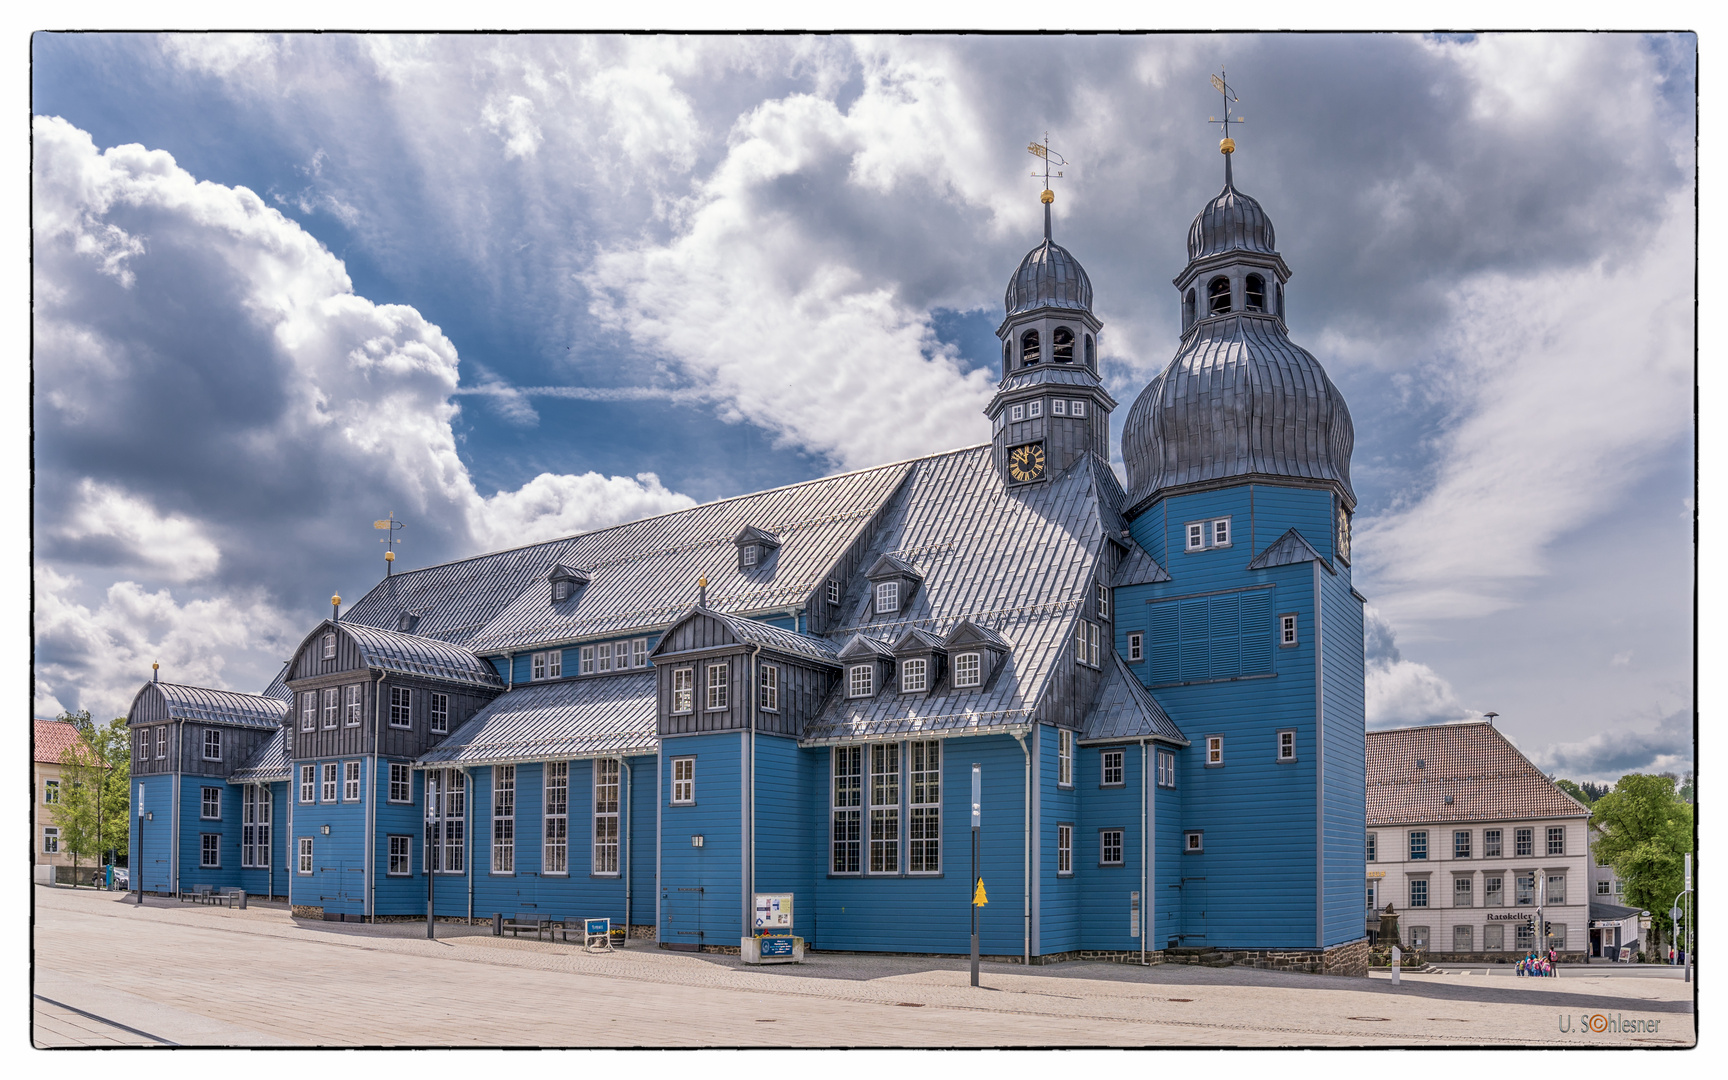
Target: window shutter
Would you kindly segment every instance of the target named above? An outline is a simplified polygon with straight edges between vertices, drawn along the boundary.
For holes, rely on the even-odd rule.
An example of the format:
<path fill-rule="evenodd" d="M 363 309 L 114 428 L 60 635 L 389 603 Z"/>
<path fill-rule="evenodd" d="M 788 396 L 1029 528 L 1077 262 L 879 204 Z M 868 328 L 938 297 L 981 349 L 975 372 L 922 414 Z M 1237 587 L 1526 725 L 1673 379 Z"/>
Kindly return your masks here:
<path fill-rule="evenodd" d="M 1209 672 L 1211 678 L 1228 678 L 1240 673 L 1240 649 L 1239 634 L 1241 597 L 1236 595 L 1210 598 Z"/>
<path fill-rule="evenodd" d="M 1186 681 L 1210 678 L 1209 651 L 1210 626 L 1209 613 L 1210 606 L 1207 600 L 1180 602 L 1180 679 Z"/>
<path fill-rule="evenodd" d="M 1268 674 L 1273 671 L 1274 640 L 1276 629 L 1271 612 L 1271 590 L 1260 590 L 1244 595 L 1241 600 L 1241 625 L 1240 638 L 1241 660 L 1240 670 L 1243 675 Z"/>
<path fill-rule="evenodd" d="M 1150 681 L 1155 684 L 1178 681 L 1179 676 L 1179 656 L 1178 617 L 1177 605 L 1172 603 L 1149 604 L 1147 643 Z"/>

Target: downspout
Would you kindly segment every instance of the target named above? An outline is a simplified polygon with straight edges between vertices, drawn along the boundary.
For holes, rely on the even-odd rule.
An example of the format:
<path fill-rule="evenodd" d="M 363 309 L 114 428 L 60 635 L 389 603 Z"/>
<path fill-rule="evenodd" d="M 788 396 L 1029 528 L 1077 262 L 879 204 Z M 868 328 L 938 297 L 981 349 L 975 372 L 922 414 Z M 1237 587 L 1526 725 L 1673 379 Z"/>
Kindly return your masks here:
<path fill-rule="evenodd" d="M 286 791 L 287 821 L 287 832 L 285 837 L 284 854 L 287 899 L 292 917 L 293 906 L 292 889 L 298 866 L 289 860 L 294 859 L 297 842 L 294 835 L 294 810 L 298 794 L 297 788 L 299 767 L 292 752 L 293 742 L 292 736 L 289 741 L 290 752 L 288 756 L 289 778 Z"/>
<path fill-rule="evenodd" d="M 375 917 L 375 851 L 376 807 L 375 792 L 379 745 L 379 722 L 381 711 L 381 685 L 387 673 L 380 671 L 374 686 L 374 714 L 372 751 L 368 756 L 368 776 L 364 795 L 366 799 L 365 808 L 366 835 L 364 847 L 365 855 L 365 916 L 370 920 Z"/>
<path fill-rule="evenodd" d="M 663 896 L 661 878 L 663 839 L 663 811 L 665 802 L 663 787 L 664 775 L 663 740 L 656 738 L 655 769 L 656 820 L 655 829 L 656 850 L 655 855 L 655 944 L 659 945 L 661 941 L 659 935 L 662 925 L 662 902 Z"/>
<path fill-rule="evenodd" d="M 1140 914 L 1141 966 L 1147 966 L 1147 939 L 1149 934 L 1151 901 L 1150 884 L 1151 880 L 1149 858 L 1151 848 L 1149 838 L 1150 813 L 1149 808 L 1151 780 L 1149 743 L 1142 741 L 1141 833 L 1142 839 L 1141 863 L 1142 869 L 1142 881 Z"/>
<path fill-rule="evenodd" d="M 1324 758 L 1323 627 L 1322 619 L 1321 564 L 1316 560 L 1312 565 L 1313 574 L 1315 621 L 1316 779 L 1316 948 L 1324 949 L 1325 888 L 1324 877 L 1324 829 L 1325 823 Z"/>
<path fill-rule="evenodd" d="M 1031 755 L 1025 741 L 1025 731 L 1012 735 L 1023 751 L 1025 761 L 1023 806 L 1024 812 L 1023 908 L 1023 963 L 1029 967 L 1031 947 L 1031 852 L 1032 830 L 1031 805 Z"/>
<path fill-rule="evenodd" d="M 467 919 L 470 926 L 473 921 L 474 879 L 472 852 L 473 829 L 472 825 L 475 794 L 470 773 L 466 767 L 458 767 L 464 778 L 464 851 L 465 873 L 467 880 Z"/>
<path fill-rule="evenodd" d="M 625 785 L 624 800 L 624 824 L 621 830 L 623 847 L 621 865 L 624 878 L 625 904 L 625 947 L 629 942 L 632 909 L 631 866 L 631 808 L 633 792 L 633 775 L 631 767 L 626 757 L 620 756 L 620 762 L 623 768 Z"/>

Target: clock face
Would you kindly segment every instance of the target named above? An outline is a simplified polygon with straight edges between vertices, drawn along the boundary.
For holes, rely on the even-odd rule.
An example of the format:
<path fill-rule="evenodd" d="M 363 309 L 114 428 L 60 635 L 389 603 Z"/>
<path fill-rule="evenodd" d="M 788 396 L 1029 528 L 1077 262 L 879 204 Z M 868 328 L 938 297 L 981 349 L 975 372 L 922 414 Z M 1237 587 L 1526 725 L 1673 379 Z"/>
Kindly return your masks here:
<path fill-rule="evenodd" d="M 1042 443 L 1031 443 L 1012 448 L 1008 452 L 1008 471 L 1011 478 L 1018 484 L 1037 480 L 1044 476 L 1045 464 L 1045 452 Z"/>

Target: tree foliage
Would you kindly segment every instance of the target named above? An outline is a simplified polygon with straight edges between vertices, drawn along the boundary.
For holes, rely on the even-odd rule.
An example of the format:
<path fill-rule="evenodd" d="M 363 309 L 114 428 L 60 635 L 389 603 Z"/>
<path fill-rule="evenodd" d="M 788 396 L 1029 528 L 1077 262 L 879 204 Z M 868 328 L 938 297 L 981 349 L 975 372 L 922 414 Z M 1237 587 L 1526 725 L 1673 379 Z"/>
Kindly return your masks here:
<path fill-rule="evenodd" d="M 1554 781 L 1555 785 L 1563 791 L 1586 806 L 1590 806 L 1594 800 L 1590 793 L 1573 780 L 1561 778 Z"/>
<path fill-rule="evenodd" d="M 60 846 L 77 860 L 99 861 L 107 850 L 125 851 L 129 842 L 130 740 L 125 718 L 117 718 L 101 728 L 94 724 L 86 710 L 76 714 L 64 712 L 59 719 L 72 723 L 79 731 L 79 738 L 62 752 L 60 800 L 51 811 L 60 831 Z"/>
<path fill-rule="evenodd" d="M 1675 777 L 1629 773 L 1592 806 L 1592 824 L 1601 830 L 1592 848 L 1596 861 L 1612 866 L 1617 876 L 1625 883 L 1625 904 L 1650 911 L 1653 923 L 1667 936 L 1672 936 L 1672 922 L 1667 913 L 1683 886 L 1683 856 L 1694 851 L 1695 827 L 1693 807 L 1677 798 Z"/>

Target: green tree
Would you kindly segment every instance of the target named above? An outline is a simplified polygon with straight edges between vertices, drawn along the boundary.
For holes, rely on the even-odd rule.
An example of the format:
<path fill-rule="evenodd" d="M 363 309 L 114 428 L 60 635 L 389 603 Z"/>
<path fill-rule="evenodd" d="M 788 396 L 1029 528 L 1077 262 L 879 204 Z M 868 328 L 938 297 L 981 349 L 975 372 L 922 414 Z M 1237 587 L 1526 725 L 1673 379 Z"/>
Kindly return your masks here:
<path fill-rule="evenodd" d="M 75 879 L 81 858 L 100 863 L 108 850 L 127 850 L 129 838 L 130 741 L 125 718 L 117 718 L 104 727 L 96 727 L 86 711 L 79 714 L 63 713 L 61 718 L 79 727 L 80 737 L 62 753 L 62 789 L 59 803 L 52 809 L 63 848 L 73 854 Z"/>
<path fill-rule="evenodd" d="M 1625 885 L 1625 903 L 1649 911 L 1661 937 L 1671 940 L 1673 927 L 1667 912 L 1682 888 L 1684 855 L 1694 852 L 1695 826 L 1693 807 L 1677 798 L 1675 777 L 1628 774 L 1592 806 L 1592 824 L 1602 830 L 1592 847 L 1597 861 L 1611 866 Z"/>
<path fill-rule="evenodd" d="M 1589 785 L 1581 785 L 1569 779 L 1559 779 L 1554 781 L 1555 785 L 1587 807 L 1595 801 L 1595 797 L 1589 789 Z"/>

